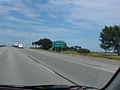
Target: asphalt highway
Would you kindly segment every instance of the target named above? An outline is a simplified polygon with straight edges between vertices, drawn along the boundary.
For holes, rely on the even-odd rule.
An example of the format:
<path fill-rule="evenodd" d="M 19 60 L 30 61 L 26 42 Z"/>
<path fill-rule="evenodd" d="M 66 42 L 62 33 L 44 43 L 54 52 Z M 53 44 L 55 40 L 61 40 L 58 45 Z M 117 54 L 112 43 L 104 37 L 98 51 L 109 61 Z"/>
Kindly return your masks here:
<path fill-rule="evenodd" d="M 3 85 L 54 85 L 83 85 L 92 86 L 100 88 L 104 86 L 111 78 L 114 74 L 120 65 L 120 64 L 103 61 L 84 58 L 83 58 L 76 56 L 67 55 L 54 53 L 52 52 L 48 52 L 39 50 L 27 49 L 21 49 L 10 47 L 4 47 L 4 49 L 2 50 L 0 50 L 0 84 Z"/>

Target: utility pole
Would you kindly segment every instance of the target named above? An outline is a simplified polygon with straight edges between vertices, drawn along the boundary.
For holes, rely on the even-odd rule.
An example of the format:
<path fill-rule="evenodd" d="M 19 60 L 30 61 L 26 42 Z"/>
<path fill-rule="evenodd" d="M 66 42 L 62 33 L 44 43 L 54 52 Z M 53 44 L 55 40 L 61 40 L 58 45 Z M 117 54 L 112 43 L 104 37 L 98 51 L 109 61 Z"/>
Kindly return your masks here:
<path fill-rule="evenodd" d="M 29 49 L 31 46 L 31 23 L 29 26 Z"/>

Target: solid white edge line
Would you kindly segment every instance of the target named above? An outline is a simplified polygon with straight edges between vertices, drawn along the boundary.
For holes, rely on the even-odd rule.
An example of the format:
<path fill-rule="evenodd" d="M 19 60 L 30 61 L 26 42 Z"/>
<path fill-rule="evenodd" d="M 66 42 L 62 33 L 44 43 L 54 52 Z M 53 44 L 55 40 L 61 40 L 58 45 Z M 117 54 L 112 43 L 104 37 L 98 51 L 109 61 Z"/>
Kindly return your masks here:
<path fill-rule="evenodd" d="M 33 62 L 36 63 L 41 66 L 52 73 L 56 74 L 54 73 L 56 72 L 54 72 L 48 68 L 43 65 L 39 63 L 39 64 L 37 62 Z M 22 55 L 28 58 L 28 56 L 23 54 Z M 30 57 L 30 59 L 31 59 L 31 58 Z M 32 61 L 33 61 L 33 60 L 32 59 Z"/>
<path fill-rule="evenodd" d="M 56 72 L 54 72 L 48 68 L 40 64 L 38 65 L 40 65 L 44 68 L 51 72 L 52 73 L 56 74 L 54 73 Z"/>

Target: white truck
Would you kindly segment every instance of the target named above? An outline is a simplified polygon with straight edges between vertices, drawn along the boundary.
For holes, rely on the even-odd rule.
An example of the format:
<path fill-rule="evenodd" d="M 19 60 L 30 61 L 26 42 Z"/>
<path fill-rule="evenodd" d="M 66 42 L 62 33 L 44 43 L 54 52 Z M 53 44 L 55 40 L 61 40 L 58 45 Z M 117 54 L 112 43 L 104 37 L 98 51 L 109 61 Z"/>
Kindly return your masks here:
<path fill-rule="evenodd" d="M 20 43 L 16 41 L 14 44 L 14 47 L 18 47 L 19 44 Z"/>
<path fill-rule="evenodd" d="M 19 48 L 23 49 L 23 45 L 24 44 L 20 43 L 18 44 L 18 48 Z"/>

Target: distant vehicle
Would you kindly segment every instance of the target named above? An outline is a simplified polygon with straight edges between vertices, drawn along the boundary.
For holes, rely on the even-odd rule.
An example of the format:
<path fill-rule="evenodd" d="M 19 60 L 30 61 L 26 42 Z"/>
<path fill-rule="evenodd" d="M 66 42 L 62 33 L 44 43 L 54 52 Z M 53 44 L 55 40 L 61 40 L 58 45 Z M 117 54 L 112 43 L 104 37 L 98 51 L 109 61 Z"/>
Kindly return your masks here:
<path fill-rule="evenodd" d="M 18 47 L 19 43 L 17 40 L 15 43 L 13 43 L 12 47 Z"/>
<path fill-rule="evenodd" d="M 23 45 L 24 44 L 20 43 L 18 44 L 18 48 L 19 48 L 23 49 Z"/>

